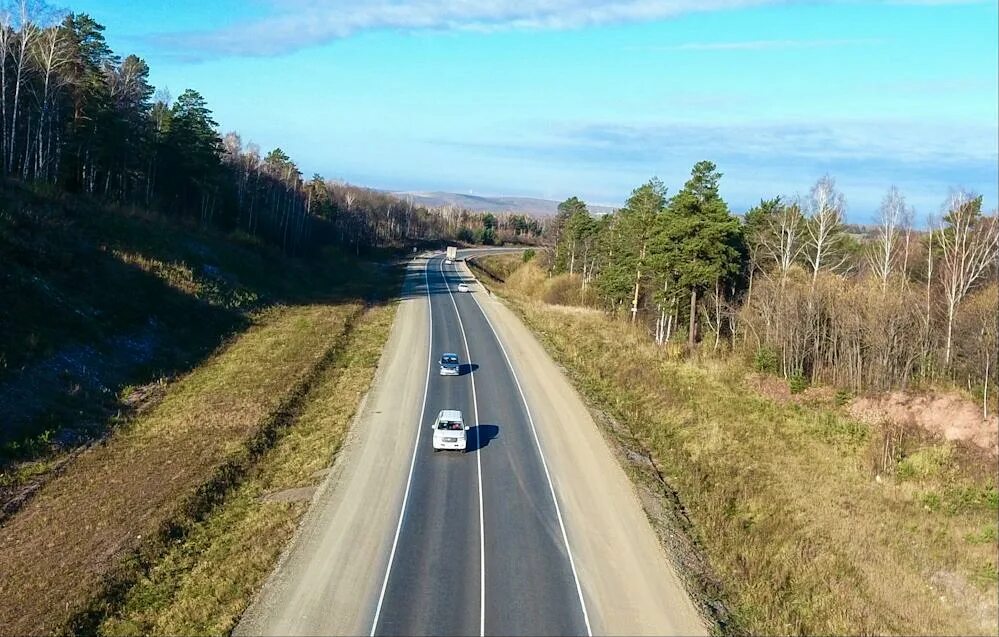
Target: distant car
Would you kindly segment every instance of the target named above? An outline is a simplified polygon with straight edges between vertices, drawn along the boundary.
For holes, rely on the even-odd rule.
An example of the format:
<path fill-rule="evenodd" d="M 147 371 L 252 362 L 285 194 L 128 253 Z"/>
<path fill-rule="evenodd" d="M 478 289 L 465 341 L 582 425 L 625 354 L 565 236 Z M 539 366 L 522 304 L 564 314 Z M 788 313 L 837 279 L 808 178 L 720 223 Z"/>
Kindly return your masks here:
<path fill-rule="evenodd" d="M 453 353 L 445 353 L 441 355 L 439 375 L 443 376 L 447 375 L 456 376 L 460 375 L 460 367 L 458 355 Z"/>
<path fill-rule="evenodd" d="M 463 283 L 459 283 L 457 287 L 458 292 L 465 293 L 469 292 L 470 288 L 467 284 Z"/>
<path fill-rule="evenodd" d="M 432 446 L 435 452 L 442 450 L 459 450 L 463 452 L 467 450 L 467 432 L 470 428 L 464 425 L 461 411 L 455 410 L 442 410 L 432 426 L 433 434 Z"/>
<path fill-rule="evenodd" d="M 449 258 L 445 260 L 445 264 L 447 265 L 451 265 L 453 264 L 453 260 Z"/>

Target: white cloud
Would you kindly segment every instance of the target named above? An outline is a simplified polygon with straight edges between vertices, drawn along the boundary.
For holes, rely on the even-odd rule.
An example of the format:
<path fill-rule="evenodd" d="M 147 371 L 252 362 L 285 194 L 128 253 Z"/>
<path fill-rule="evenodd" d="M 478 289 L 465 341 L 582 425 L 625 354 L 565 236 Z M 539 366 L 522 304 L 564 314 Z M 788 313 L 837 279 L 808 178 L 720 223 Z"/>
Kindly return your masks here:
<path fill-rule="evenodd" d="M 193 58 L 224 55 L 243 56 L 264 56 L 284 53 L 346 37 L 362 31 L 384 29 L 407 30 L 464 30 L 487 31 L 506 29 L 533 30 L 561 30 L 597 25 L 629 23 L 668 19 L 692 13 L 720 11 L 783 3 L 789 0 L 526 0 L 516 2 L 493 0 L 266 0 L 271 9 L 268 17 L 210 31 L 158 34 L 152 37 L 158 44 Z"/>

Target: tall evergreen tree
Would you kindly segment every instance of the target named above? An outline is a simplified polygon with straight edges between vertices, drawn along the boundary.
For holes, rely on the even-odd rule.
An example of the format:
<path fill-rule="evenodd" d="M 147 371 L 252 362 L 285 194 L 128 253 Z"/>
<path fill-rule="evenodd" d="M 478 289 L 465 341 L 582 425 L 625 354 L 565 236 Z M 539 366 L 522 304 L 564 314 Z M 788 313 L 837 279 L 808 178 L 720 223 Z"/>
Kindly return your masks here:
<path fill-rule="evenodd" d="M 693 347 L 696 337 L 698 295 L 706 289 L 733 281 L 741 273 L 744 248 L 741 226 L 738 219 L 730 214 L 728 207 L 719 194 L 718 187 L 721 176 L 713 162 L 701 161 L 693 167 L 690 178 L 679 192 L 670 199 L 665 215 L 660 216 L 656 237 L 657 269 L 665 276 L 674 276 L 679 287 L 689 290 L 690 298 L 688 322 L 688 344 Z"/>

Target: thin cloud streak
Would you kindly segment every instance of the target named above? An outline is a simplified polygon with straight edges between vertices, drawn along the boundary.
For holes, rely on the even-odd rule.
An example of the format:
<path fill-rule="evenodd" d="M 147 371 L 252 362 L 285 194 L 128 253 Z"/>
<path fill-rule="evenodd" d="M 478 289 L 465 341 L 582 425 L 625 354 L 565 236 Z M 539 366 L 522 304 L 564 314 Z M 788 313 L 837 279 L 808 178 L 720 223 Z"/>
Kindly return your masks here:
<path fill-rule="evenodd" d="M 529 0 L 512 4 L 501 0 L 376 0 L 372 2 L 361 0 L 266 0 L 271 7 L 271 15 L 263 19 L 242 22 L 218 30 L 154 34 L 148 38 L 154 44 L 181 59 L 189 61 L 228 56 L 246 57 L 279 55 L 322 44 L 369 30 L 489 31 L 508 30 L 566 30 L 598 25 L 634 23 L 668 19 L 690 14 L 723 11 L 786 3 L 791 0 Z"/>
<path fill-rule="evenodd" d="M 791 49 L 836 47 L 881 44 L 884 40 L 871 38 L 869 39 L 837 39 L 815 40 L 766 40 L 727 42 L 698 42 L 656 47 L 647 47 L 643 50 L 680 51 L 713 51 Z"/>
<path fill-rule="evenodd" d="M 926 175 L 950 173 L 956 168 L 992 173 L 999 167 L 998 129 L 994 126 L 969 124 L 960 126 L 899 121 L 845 121 L 822 123 L 756 123 L 721 125 L 681 123 L 641 126 L 596 123 L 556 132 L 547 138 L 522 144 L 504 142 L 471 144 L 444 142 L 478 149 L 483 153 L 546 158 L 559 162 L 640 166 L 653 164 L 667 157 L 718 158 L 791 167 L 809 164 L 845 163 L 861 167 L 887 163 Z"/>
<path fill-rule="evenodd" d="M 221 57 L 256 57 L 281 55 L 373 30 L 435 31 L 566 30 L 593 26 L 647 22 L 671 19 L 691 14 L 730 11 L 770 5 L 809 4 L 813 0 L 525 0 L 518 2 L 492 0 L 259 0 L 271 9 L 268 17 L 238 23 L 214 30 L 151 34 L 146 39 L 178 59 L 192 61 Z M 809 44 L 789 40 L 748 43 L 692 44 L 690 50 L 722 49 L 783 48 L 798 46 L 832 46 L 852 42 L 831 40 Z M 980 4 L 983 0 L 879 0 L 888 4 Z M 855 0 L 834 0 L 848 3 Z"/>

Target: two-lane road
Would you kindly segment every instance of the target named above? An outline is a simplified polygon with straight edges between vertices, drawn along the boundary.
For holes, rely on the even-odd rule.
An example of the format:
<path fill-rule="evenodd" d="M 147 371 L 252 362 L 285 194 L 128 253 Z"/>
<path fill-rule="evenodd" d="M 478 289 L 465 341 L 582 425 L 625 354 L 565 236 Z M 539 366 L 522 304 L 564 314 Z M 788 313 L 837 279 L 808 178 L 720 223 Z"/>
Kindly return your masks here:
<path fill-rule="evenodd" d="M 235 634 L 518 635 L 654 634 L 705 634 L 705 627 L 652 530 L 630 483 L 583 403 L 543 348 L 508 309 L 477 286 L 462 262 L 448 266 L 441 255 L 415 259 L 408 269 L 402 299 L 372 387 L 355 420 L 348 440 L 316 496 L 291 546 L 235 630 Z M 460 409 L 470 428 L 468 453 L 433 452 L 431 425 L 441 409 Z M 457 377 L 440 377 L 437 360 L 444 351 L 460 354 L 463 372 Z M 474 284 L 472 293 L 457 292 L 462 281 Z"/>
<path fill-rule="evenodd" d="M 440 257 L 431 259 L 425 272 L 432 327 L 426 401 L 415 442 L 415 452 L 398 535 L 387 569 L 385 586 L 373 620 L 373 634 L 495 635 L 572 635 L 589 633 L 583 603 L 570 558 L 570 554 L 531 419 L 513 372 L 496 337 L 477 304 L 468 294 L 456 292 L 463 277 Z M 468 453 L 433 452 L 430 427 L 440 409 L 461 409 L 470 428 Z M 435 358 L 444 352 L 457 352 L 463 361 L 461 377 L 438 376 Z"/>

